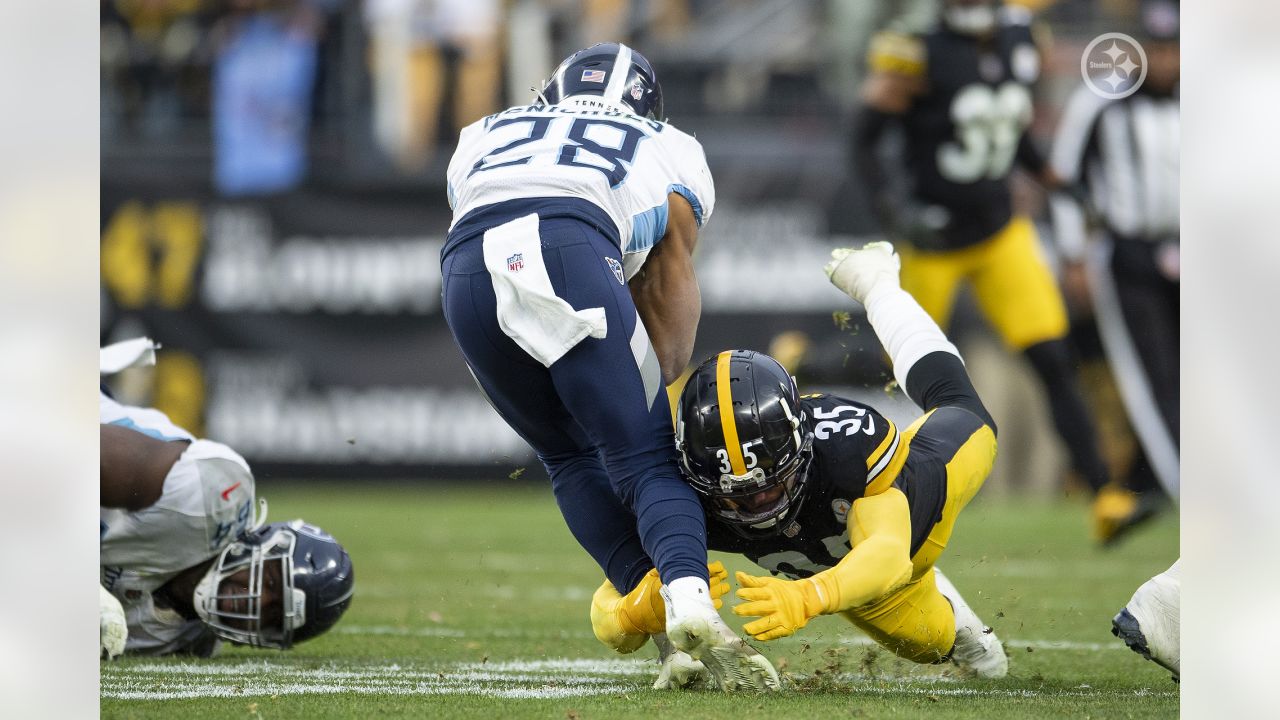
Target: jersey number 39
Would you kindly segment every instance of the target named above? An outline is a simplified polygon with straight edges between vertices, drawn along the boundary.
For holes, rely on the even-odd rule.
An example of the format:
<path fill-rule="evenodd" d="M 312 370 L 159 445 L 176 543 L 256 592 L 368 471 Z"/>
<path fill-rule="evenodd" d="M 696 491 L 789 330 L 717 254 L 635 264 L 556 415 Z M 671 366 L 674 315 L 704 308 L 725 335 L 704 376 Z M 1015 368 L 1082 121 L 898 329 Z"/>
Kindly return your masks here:
<path fill-rule="evenodd" d="M 951 106 L 951 118 L 956 128 L 957 141 L 943 144 L 937 151 L 938 170 L 943 177 L 953 182 L 967 184 L 983 179 L 999 180 L 1009 173 L 1023 131 L 1030 122 L 1032 111 L 1030 94 L 1026 87 L 1016 82 L 1007 82 L 996 88 L 980 84 L 969 85 L 956 94 Z"/>

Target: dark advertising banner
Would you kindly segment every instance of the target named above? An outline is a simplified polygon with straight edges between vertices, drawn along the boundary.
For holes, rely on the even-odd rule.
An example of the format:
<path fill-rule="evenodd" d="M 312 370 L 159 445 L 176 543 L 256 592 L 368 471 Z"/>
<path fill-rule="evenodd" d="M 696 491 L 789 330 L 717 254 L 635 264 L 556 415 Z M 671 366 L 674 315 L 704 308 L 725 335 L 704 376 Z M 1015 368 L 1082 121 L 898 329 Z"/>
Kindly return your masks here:
<path fill-rule="evenodd" d="M 251 202 L 216 199 L 199 189 L 118 185 L 104 179 L 102 203 L 102 343 L 146 333 L 164 346 L 143 383 L 118 378 L 122 400 L 155 405 L 192 431 L 235 447 L 263 476 L 503 477 L 537 464 L 527 447 L 497 416 L 476 388 L 440 314 L 439 253 L 450 218 L 444 199 L 310 190 Z M 825 283 L 819 270 L 831 244 L 817 231 L 816 211 L 798 205 L 739 211 L 730 206 L 719 209 L 700 241 L 697 267 L 705 305 L 695 360 L 728 346 L 766 348 L 775 335 L 791 329 L 820 334 L 832 328 L 832 311 L 851 304 Z"/>

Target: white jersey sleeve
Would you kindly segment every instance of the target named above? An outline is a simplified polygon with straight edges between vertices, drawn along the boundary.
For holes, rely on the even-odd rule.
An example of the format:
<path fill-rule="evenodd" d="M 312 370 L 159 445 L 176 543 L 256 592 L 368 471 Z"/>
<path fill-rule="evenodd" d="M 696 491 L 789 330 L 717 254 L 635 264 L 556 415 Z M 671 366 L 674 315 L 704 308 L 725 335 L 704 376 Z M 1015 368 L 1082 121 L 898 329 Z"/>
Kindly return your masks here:
<path fill-rule="evenodd" d="M 635 274 L 654 245 L 661 240 L 666 230 L 668 193 L 677 192 L 689 200 L 699 226 L 709 220 L 715 205 L 714 185 L 701 145 L 691 136 L 668 124 L 619 111 L 563 103 L 552 107 L 515 107 L 480 120 L 464 129 L 448 170 L 448 195 L 454 211 L 454 226 L 475 209 L 507 201 L 541 198 L 574 198 L 592 203 L 608 215 L 616 229 L 627 278 Z"/>
<path fill-rule="evenodd" d="M 129 428 L 163 441 L 181 440 L 192 441 L 196 439 L 191 433 L 173 423 L 163 412 L 155 409 L 124 405 L 100 392 L 100 423 L 120 426 Z"/>
<path fill-rule="evenodd" d="M 206 561 L 215 555 L 247 528 L 252 519 L 255 490 L 254 479 L 245 461 L 226 445 L 198 439 L 190 444 L 166 476 L 161 496 L 152 506 L 136 511 L 114 508 L 100 508 L 100 565 L 124 568 L 140 577 L 155 578 L 155 590 L 181 571 Z"/>
<path fill-rule="evenodd" d="M 157 410 L 124 406 L 101 394 L 99 419 L 167 440 L 186 440 L 190 443 L 165 478 L 160 498 L 152 506 L 136 511 L 114 508 L 100 508 L 100 583 L 122 603 L 129 629 L 128 652 L 164 653 L 179 650 L 203 634 L 203 622 L 187 620 L 171 610 L 156 605 L 152 594 L 184 570 L 210 561 L 252 523 L 256 481 L 243 457 L 221 443 L 195 439 Z"/>

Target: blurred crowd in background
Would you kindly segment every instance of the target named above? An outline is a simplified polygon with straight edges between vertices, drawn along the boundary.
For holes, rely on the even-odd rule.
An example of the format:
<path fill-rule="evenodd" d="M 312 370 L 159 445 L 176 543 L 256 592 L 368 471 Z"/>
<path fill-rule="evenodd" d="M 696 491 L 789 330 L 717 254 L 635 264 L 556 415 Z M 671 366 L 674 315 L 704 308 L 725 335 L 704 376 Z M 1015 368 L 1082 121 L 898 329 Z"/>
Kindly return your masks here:
<path fill-rule="evenodd" d="M 341 183 L 343 176 L 440 184 L 440 165 L 461 126 L 500 109 L 532 99 L 532 90 L 567 52 L 601 40 L 621 40 L 640 48 L 659 68 L 673 123 L 745 131 L 766 121 L 771 128 L 803 128 L 821 138 L 838 133 L 854 104 L 869 39 L 879 28 L 925 28 L 936 16 L 936 0 L 103 0 L 101 4 L 102 62 L 102 124 L 104 160 L 135 155 L 212 156 L 216 187 L 227 195 L 279 192 L 314 178 Z M 1024 0 L 1042 23 L 1048 59 L 1037 124 L 1043 137 L 1056 119 L 1054 110 L 1077 82 L 1079 50 L 1099 32 L 1132 28 L 1139 0 Z M 747 134 L 758 145 L 774 145 L 765 127 L 759 136 Z M 779 167 L 797 159 L 778 152 L 773 156 Z M 767 153 L 766 149 L 742 147 L 742 153 Z"/>

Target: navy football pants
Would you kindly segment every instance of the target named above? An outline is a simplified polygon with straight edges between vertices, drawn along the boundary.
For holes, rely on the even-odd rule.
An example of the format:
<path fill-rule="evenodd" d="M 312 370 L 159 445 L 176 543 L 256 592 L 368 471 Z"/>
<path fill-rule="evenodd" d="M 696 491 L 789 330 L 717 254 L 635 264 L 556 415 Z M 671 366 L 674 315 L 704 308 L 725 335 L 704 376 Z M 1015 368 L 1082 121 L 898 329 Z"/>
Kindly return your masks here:
<path fill-rule="evenodd" d="M 539 224 L 543 257 L 555 293 L 577 310 L 604 307 L 608 333 L 601 339 L 587 337 L 547 369 L 499 329 L 494 289 L 484 261 L 481 234 L 457 246 L 442 262 L 444 316 L 476 379 L 504 420 L 532 446 L 549 473 L 558 505 L 572 533 L 624 595 L 656 564 L 665 583 L 682 576 L 707 577 L 705 520 L 697 495 L 679 476 L 669 404 L 660 384 L 649 398 L 630 341 L 638 318 L 628 287 L 614 274 L 605 258 L 621 263 L 619 247 L 589 224 L 572 218 L 543 218 Z"/>

